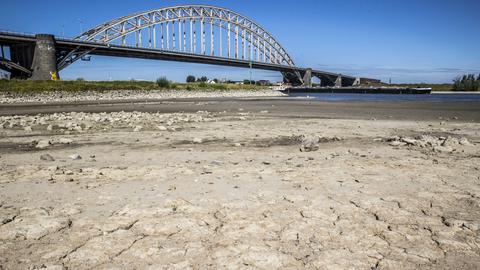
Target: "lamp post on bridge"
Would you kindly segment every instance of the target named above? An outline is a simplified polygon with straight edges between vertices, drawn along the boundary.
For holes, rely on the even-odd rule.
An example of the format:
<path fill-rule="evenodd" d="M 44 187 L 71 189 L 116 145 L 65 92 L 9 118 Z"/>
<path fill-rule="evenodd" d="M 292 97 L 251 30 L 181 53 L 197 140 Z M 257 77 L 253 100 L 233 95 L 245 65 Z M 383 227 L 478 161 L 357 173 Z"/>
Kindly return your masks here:
<path fill-rule="evenodd" d="M 250 60 L 249 67 L 249 74 L 250 72 L 249 76 L 250 75 L 249 83 L 251 86 L 252 82 L 252 63 Z"/>
<path fill-rule="evenodd" d="M 80 34 L 83 34 L 83 23 L 82 19 L 78 18 L 80 19 L 77 19 L 80 25 L 80 31 L 81 29 Z"/>

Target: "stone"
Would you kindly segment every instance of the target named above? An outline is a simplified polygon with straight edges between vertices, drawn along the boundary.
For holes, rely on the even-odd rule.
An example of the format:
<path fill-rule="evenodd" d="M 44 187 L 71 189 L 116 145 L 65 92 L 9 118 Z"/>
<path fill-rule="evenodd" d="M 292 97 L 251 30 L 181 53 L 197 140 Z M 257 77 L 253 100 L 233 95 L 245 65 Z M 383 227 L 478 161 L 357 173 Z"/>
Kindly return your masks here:
<path fill-rule="evenodd" d="M 52 131 L 53 130 L 53 126 L 51 125 L 52 124 L 48 125 L 46 129 L 48 130 L 46 131 Z"/>
<path fill-rule="evenodd" d="M 58 142 L 61 144 L 70 144 L 74 141 L 72 139 L 64 138 L 60 138 Z"/>
<path fill-rule="evenodd" d="M 65 269 L 64 266 L 60 265 L 45 265 L 45 267 L 40 269 L 44 270 L 63 270 Z"/>
<path fill-rule="evenodd" d="M 406 143 L 408 145 L 415 145 L 417 144 L 417 140 L 409 138 L 402 138 L 401 141 L 402 142 Z"/>
<path fill-rule="evenodd" d="M 55 161 L 55 160 L 51 155 L 47 154 L 42 154 L 40 157 L 41 160 L 48 161 Z"/>
<path fill-rule="evenodd" d="M 447 137 L 444 141 L 441 146 L 447 147 L 451 147 L 450 148 L 455 146 L 459 144 L 459 143 L 458 139 L 450 137 Z"/>
<path fill-rule="evenodd" d="M 445 146 L 436 146 L 432 149 L 436 152 L 443 153 L 449 153 L 453 152 L 453 149 L 451 147 Z"/>
<path fill-rule="evenodd" d="M 234 146 L 236 147 L 240 147 L 243 145 L 240 143 L 235 143 Z"/>
<path fill-rule="evenodd" d="M 204 141 L 200 138 L 193 138 L 192 142 L 196 144 L 199 144 L 203 142 Z"/>
<path fill-rule="evenodd" d="M 164 126 L 160 126 L 162 125 L 158 126 L 157 125 L 157 129 L 160 131 L 167 131 L 167 128 Z"/>
<path fill-rule="evenodd" d="M 319 148 L 319 138 L 316 136 L 307 136 L 302 139 L 302 142 L 300 147 L 300 151 L 302 152 L 306 152 L 317 151 Z"/>
<path fill-rule="evenodd" d="M 24 131 L 29 132 L 33 131 L 32 130 L 31 126 L 26 126 L 25 128 L 24 126 Z"/>
<path fill-rule="evenodd" d="M 470 146 L 472 145 L 467 138 L 463 137 L 461 139 L 460 137 L 459 144 L 462 145 L 466 146 Z"/>
<path fill-rule="evenodd" d="M 44 149 L 50 146 L 51 144 L 52 143 L 48 140 L 41 140 L 39 141 L 38 141 L 35 147 L 38 149 Z"/>
<path fill-rule="evenodd" d="M 420 144 L 421 147 L 430 146 L 434 146 L 439 145 L 440 142 L 438 138 L 428 135 L 421 135 L 418 139 L 417 143 Z"/>
<path fill-rule="evenodd" d="M 391 146 L 398 147 L 398 146 L 402 146 L 407 145 L 403 142 L 397 141 L 392 141 L 388 144 Z"/>
<path fill-rule="evenodd" d="M 71 158 L 73 160 L 79 160 L 83 158 L 78 154 L 73 154 L 68 157 Z"/>
<path fill-rule="evenodd" d="M 136 126 L 133 131 L 136 132 L 138 132 L 142 130 L 144 128 L 141 126 Z"/>

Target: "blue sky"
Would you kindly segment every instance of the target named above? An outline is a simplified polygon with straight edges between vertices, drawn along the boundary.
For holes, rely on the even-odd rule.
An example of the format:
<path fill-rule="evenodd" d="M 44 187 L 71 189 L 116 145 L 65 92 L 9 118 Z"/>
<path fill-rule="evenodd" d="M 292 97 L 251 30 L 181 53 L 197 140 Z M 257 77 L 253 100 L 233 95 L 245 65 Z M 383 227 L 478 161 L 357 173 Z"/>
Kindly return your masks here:
<path fill-rule="evenodd" d="M 476 0 L 302 0 L 293 1 L 273 0 L 217 1 L 195 1 L 195 3 L 221 6 L 238 12 L 256 21 L 276 37 L 293 58 L 298 66 L 309 67 L 359 76 L 377 78 L 387 81 L 391 78 L 393 82 L 450 82 L 455 76 L 465 73 L 480 73 L 480 1 Z M 94 1 L 84 0 L 15 0 L 2 3 L 2 15 L 0 19 L 0 29 L 32 33 L 49 33 L 71 37 L 78 35 L 80 31 L 121 16 L 150 9 L 180 4 L 191 4 L 193 1 L 111 0 Z M 90 62 L 77 62 L 63 71 L 60 76 L 65 79 L 74 79 L 78 77 L 94 80 L 123 79 L 139 79 L 152 80 L 163 75 L 174 81 L 184 81 L 187 74 L 239 80 L 249 77 L 249 69 L 243 69 L 172 62 L 102 57 L 94 56 Z M 254 70 L 254 79 L 266 78 L 275 81 L 282 80 L 279 73 Z"/>

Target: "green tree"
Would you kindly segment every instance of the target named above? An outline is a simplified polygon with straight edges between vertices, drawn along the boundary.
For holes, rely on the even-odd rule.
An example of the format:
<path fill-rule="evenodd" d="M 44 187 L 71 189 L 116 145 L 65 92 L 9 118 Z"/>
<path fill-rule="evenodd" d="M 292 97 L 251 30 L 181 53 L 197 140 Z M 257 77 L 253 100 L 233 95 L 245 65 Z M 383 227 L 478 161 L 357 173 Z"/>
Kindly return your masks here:
<path fill-rule="evenodd" d="M 207 82 L 208 80 L 209 79 L 205 76 L 203 76 L 199 78 L 198 77 L 197 81 L 202 82 Z"/>
<path fill-rule="evenodd" d="M 195 76 L 191 75 L 188 75 L 186 79 L 187 84 L 188 83 L 192 83 L 196 81 L 196 80 Z"/>

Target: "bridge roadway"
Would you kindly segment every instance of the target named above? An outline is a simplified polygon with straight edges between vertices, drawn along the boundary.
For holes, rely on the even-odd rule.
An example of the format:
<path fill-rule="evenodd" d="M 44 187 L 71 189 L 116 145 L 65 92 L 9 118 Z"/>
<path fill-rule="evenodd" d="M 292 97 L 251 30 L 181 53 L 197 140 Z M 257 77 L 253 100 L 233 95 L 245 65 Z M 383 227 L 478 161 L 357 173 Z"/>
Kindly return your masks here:
<path fill-rule="evenodd" d="M 94 55 L 135 58 L 187 62 L 238 67 L 259 69 L 263 70 L 278 71 L 284 73 L 296 73 L 304 74 L 310 69 L 282 65 L 244 60 L 197 54 L 156 49 L 137 47 L 116 45 L 93 42 L 87 42 L 73 39 L 61 38 L 55 38 L 55 45 L 57 50 L 68 52 L 75 49 L 92 50 L 87 54 Z M 24 34 L 9 32 L 0 32 L 0 45 L 9 46 L 23 44 L 28 44 L 34 47 L 37 40 L 34 34 Z M 334 83 L 340 77 L 342 82 L 348 85 L 352 85 L 356 78 L 354 77 L 325 71 L 315 70 L 311 70 L 311 76 L 324 80 L 326 79 Z"/>

